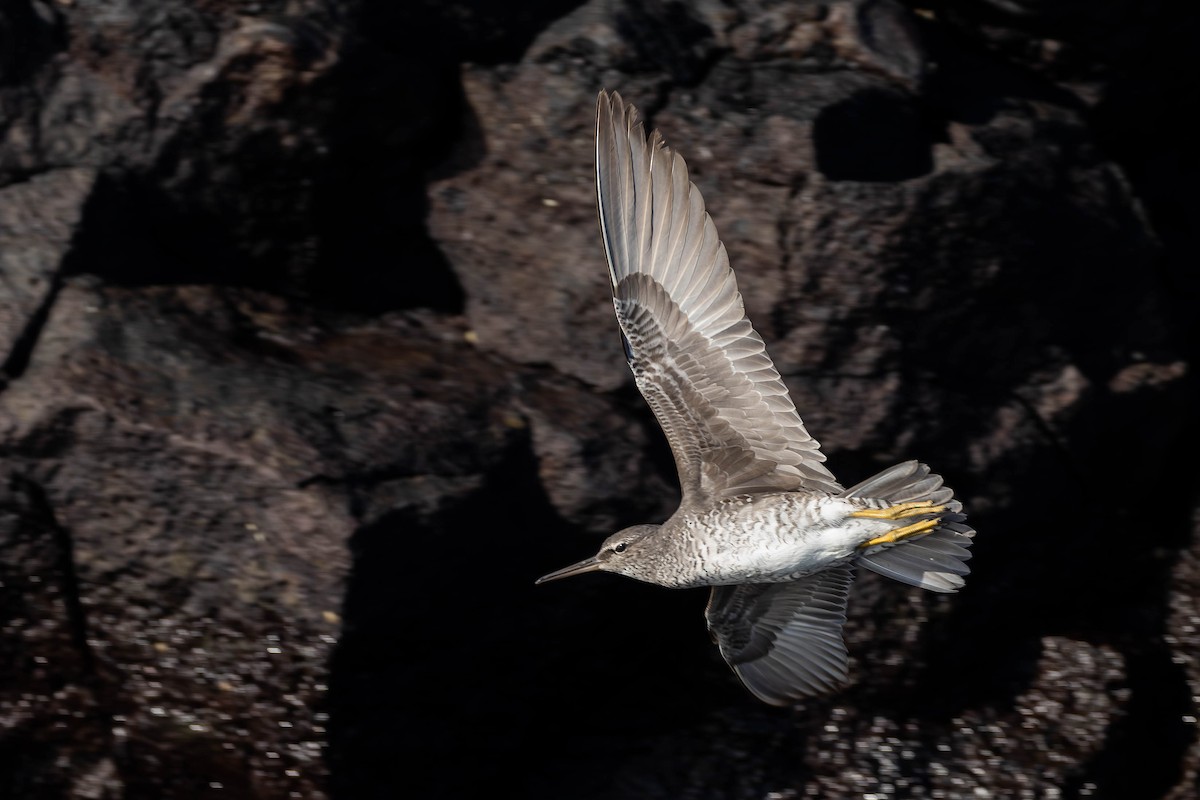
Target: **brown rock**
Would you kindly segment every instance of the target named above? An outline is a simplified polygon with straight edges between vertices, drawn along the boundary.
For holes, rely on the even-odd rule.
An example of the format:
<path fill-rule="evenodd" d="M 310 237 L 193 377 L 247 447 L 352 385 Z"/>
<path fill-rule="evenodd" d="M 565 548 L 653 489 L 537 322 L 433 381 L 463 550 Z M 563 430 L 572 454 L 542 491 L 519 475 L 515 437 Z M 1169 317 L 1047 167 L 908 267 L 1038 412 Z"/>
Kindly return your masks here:
<path fill-rule="evenodd" d="M 94 171 L 86 169 L 67 169 L 33 176 L 28 180 L 0 189 L 0 351 L 5 354 L 4 370 L 10 374 L 23 371 L 36 330 L 42 323 L 64 269 L 63 263 L 95 179 Z"/>

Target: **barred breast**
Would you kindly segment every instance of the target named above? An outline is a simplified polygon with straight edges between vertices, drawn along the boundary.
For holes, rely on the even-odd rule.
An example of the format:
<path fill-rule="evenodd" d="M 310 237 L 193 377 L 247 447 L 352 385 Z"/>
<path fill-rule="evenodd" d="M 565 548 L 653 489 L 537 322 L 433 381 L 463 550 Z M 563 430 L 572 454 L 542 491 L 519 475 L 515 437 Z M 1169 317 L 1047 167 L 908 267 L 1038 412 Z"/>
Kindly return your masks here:
<path fill-rule="evenodd" d="M 680 575 L 689 575 L 690 579 L 672 585 L 729 585 L 741 583 L 783 582 L 797 579 L 850 559 L 862 537 L 860 520 L 848 519 L 848 514 L 863 503 L 832 496 L 803 493 L 773 493 L 758 495 L 742 495 L 722 501 L 712 508 L 697 512 L 679 512 L 665 524 L 677 548 L 676 557 L 681 566 Z"/>

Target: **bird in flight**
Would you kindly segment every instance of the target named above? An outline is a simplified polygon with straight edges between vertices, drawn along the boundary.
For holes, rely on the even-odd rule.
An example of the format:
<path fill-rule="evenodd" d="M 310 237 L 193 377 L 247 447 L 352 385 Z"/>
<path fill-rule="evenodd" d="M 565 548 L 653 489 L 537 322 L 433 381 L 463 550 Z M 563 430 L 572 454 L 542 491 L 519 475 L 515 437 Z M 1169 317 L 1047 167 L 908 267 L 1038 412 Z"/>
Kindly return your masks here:
<path fill-rule="evenodd" d="M 934 592 L 953 592 L 963 587 L 973 534 L 952 491 L 924 463 L 904 462 L 845 489 L 824 465 L 818 443 L 806 430 L 780 376 L 748 318 L 722 243 L 682 157 L 666 146 L 658 130 L 647 137 L 637 111 L 616 93 L 601 92 L 597 102 L 596 173 L 600 225 L 611 277 L 614 306 L 628 361 L 639 389 L 663 429 L 675 459 L 683 495 L 678 509 L 665 523 L 634 525 L 607 538 L 595 556 L 540 578 L 540 583 L 594 571 L 612 572 L 668 588 L 711 586 L 705 619 L 721 653 L 750 692 L 770 705 L 787 705 L 803 697 L 837 690 L 848 681 L 848 655 L 842 634 L 848 592 L 857 566 Z"/>

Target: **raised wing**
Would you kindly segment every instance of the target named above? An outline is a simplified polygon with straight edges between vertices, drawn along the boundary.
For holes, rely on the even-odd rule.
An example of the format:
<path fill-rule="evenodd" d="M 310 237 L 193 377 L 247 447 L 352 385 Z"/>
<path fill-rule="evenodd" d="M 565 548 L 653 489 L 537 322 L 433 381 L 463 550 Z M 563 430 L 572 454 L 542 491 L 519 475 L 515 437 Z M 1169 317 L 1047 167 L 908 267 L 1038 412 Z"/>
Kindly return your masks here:
<path fill-rule="evenodd" d="M 647 139 L 635 108 L 625 106 L 619 95 L 600 92 L 597 111 L 597 182 L 600 222 L 612 280 L 616 314 L 625 338 L 627 356 L 638 387 L 661 424 L 675 457 L 685 504 L 748 492 L 795 490 L 837 492 L 841 488 L 824 465 L 818 443 L 808 434 L 761 339 L 748 320 L 724 248 L 682 158 L 665 146 L 657 130 Z"/>
<path fill-rule="evenodd" d="M 853 576 L 852 567 L 842 566 L 825 570 L 795 582 L 713 587 L 706 613 L 707 621 L 723 656 L 749 690 L 762 701 L 775 705 L 786 705 L 803 697 L 835 690 L 847 682 L 849 657 L 841 634 L 845 619 L 846 598 Z"/>

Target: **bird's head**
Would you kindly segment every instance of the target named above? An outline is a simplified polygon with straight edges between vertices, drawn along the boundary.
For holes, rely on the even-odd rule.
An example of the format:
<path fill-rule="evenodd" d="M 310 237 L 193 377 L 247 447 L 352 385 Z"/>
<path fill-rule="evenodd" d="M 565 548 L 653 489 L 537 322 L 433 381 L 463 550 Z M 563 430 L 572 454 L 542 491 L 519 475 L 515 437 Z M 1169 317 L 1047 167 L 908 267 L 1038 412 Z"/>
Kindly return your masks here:
<path fill-rule="evenodd" d="M 604 542 L 595 556 L 546 575 L 536 581 L 538 584 L 589 572 L 598 571 L 608 571 L 639 579 L 654 559 L 648 558 L 650 549 L 646 543 L 649 537 L 659 529 L 660 525 L 642 524 L 627 528 L 608 537 Z"/>

